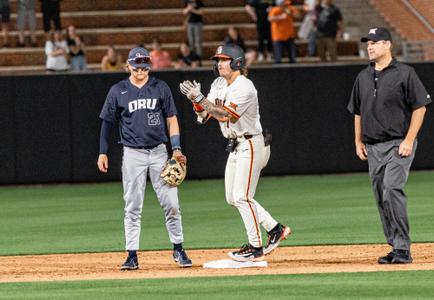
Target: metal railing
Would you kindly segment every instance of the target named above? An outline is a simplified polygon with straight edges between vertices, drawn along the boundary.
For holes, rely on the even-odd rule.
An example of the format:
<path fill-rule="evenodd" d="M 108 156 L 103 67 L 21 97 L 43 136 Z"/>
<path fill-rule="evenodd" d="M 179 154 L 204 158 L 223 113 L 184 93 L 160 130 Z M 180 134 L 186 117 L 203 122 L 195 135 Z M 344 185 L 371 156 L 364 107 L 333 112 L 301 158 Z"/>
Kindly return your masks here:
<path fill-rule="evenodd" d="M 434 61 L 434 40 L 424 40 L 422 41 L 408 41 L 402 42 L 402 56 L 405 61 Z"/>
<path fill-rule="evenodd" d="M 413 6 L 408 0 L 401 0 L 402 3 L 409 9 L 430 32 L 434 34 L 434 28 L 432 24 Z"/>

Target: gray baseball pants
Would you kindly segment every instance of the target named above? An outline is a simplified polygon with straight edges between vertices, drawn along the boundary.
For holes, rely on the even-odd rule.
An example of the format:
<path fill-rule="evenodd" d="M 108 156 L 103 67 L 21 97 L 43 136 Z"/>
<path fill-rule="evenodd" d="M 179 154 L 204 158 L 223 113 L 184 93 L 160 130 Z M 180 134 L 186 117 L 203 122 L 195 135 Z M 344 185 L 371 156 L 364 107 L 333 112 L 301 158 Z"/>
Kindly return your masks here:
<path fill-rule="evenodd" d="M 170 241 L 174 244 L 178 244 L 183 242 L 183 234 L 180 208 L 178 198 L 177 188 L 168 185 L 161 179 L 160 174 L 168 157 L 167 151 L 164 143 L 152 149 L 147 150 L 143 149 L 135 149 L 124 146 L 122 168 L 122 173 L 125 207 L 124 224 L 125 230 L 126 250 L 138 250 L 141 226 L 141 216 L 144 198 L 145 194 L 146 182 L 148 171 L 153 188 L 156 193 L 159 202 L 164 211 L 166 226 L 169 236 Z"/>
<path fill-rule="evenodd" d="M 409 157 L 402 157 L 398 154 L 399 146 L 403 139 L 398 139 L 381 143 L 366 145 L 368 155 L 369 173 L 385 236 L 388 244 L 392 246 L 395 250 L 410 250 L 411 241 L 409 235 L 409 227 L 407 213 L 407 197 L 403 190 L 408 178 L 411 165 L 414 158 L 417 145 L 417 141 L 415 141 L 412 153 Z"/>

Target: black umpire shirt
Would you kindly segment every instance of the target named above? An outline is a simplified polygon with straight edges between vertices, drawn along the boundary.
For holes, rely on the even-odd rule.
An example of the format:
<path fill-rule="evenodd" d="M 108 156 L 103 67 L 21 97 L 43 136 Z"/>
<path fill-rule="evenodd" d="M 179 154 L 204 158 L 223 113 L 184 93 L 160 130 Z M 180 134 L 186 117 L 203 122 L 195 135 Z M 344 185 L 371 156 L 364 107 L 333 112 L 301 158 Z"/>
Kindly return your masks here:
<path fill-rule="evenodd" d="M 366 68 L 360 72 L 354 84 L 349 103 L 347 109 L 353 114 L 361 116 L 362 140 L 365 143 L 372 144 L 396 139 L 405 138 L 409 128 L 412 112 L 418 108 L 429 105 L 432 101 L 430 96 L 426 90 L 412 67 L 399 62 L 394 58 L 390 64 L 381 71 L 375 71 L 375 64 L 372 63 Z"/>

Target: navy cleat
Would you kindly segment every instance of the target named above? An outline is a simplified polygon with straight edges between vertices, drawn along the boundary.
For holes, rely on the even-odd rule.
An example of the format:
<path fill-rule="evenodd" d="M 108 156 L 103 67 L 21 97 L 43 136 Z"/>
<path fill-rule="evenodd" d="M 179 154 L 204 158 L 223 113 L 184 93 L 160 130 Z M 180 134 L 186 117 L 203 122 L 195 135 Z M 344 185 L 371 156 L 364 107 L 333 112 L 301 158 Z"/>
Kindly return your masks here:
<path fill-rule="evenodd" d="M 392 251 L 390 252 L 385 256 L 379 257 L 378 259 L 378 263 L 381 264 L 391 264 L 393 259 L 395 255 L 395 253 L 396 252 Z"/>
<path fill-rule="evenodd" d="M 273 250 L 277 248 L 282 240 L 284 240 L 291 234 L 291 230 L 289 227 L 281 225 L 282 224 L 278 223 L 275 228 L 274 228 L 269 232 L 268 233 L 268 241 L 267 245 L 264 249 L 264 254 L 266 255 L 270 254 Z"/>
<path fill-rule="evenodd" d="M 128 256 L 126 260 L 122 265 L 120 269 L 121 271 L 130 270 L 135 270 L 139 268 L 138 260 L 137 256 Z"/>
<path fill-rule="evenodd" d="M 192 266 L 192 262 L 188 257 L 184 249 L 180 249 L 179 251 L 178 249 L 173 251 L 173 258 L 176 263 L 181 267 L 190 267 Z"/>
<path fill-rule="evenodd" d="M 264 256 L 263 249 L 262 247 L 256 248 L 249 244 L 244 244 L 238 251 L 230 252 L 228 254 L 230 258 L 236 261 L 243 262 L 247 262 L 251 261 L 255 262 L 264 260 Z"/>

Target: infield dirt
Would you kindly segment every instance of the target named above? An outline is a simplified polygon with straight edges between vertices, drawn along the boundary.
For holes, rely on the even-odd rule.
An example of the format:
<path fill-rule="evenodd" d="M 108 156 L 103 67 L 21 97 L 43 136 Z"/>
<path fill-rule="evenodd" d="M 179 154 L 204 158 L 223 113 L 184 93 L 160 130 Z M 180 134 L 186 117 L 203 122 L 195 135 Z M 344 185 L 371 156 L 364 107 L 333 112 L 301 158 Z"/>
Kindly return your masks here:
<path fill-rule="evenodd" d="M 353 245 L 331 246 L 305 246 L 281 247 L 267 257 L 268 267 L 264 268 L 224 269 L 203 269 L 202 264 L 212 260 L 227 259 L 227 252 L 234 249 L 188 250 L 188 254 L 193 261 L 193 268 L 179 268 L 172 260 L 172 251 L 139 251 L 139 259 L 140 269 L 133 271 L 119 271 L 120 265 L 125 258 L 125 252 L 69 254 L 13 256 L 0 256 L 0 282 L 52 281 L 142 278 L 161 278 L 213 276 L 259 275 L 270 274 L 296 274 L 319 273 L 352 272 L 392 271 L 415 270 L 434 270 L 434 243 L 412 244 L 413 263 L 406 265 L 377 265 L 377 258 L 391 250 L 387 245 Z"/>

